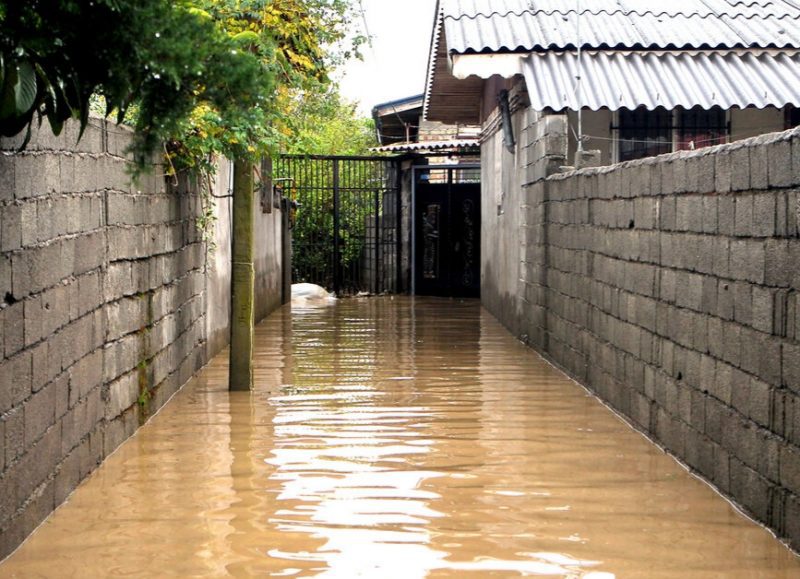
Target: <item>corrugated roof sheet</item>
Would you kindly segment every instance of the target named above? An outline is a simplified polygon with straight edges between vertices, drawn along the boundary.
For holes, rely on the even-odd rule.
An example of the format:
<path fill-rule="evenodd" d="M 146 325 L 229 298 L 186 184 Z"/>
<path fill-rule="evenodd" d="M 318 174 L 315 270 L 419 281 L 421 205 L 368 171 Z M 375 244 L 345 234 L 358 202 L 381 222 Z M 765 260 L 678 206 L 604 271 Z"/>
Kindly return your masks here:
<path fill-rule="evenodd" d="M 620 11 L 628 13 L 642 14 L 651 13 L 657 15 L 695 14 L 703 16 L 727 14 L 733 16 L 744 16 L 763 15 L 767 13 L 782 14 L 800 10 L 800 2 L 793 0 L 669 0 L 660 3 L 655 0 L 582 0 L 581 12 L 596 14 L 602 12 L 611 13 Z M 564 14 L 577 11 L 577 0 L 444 0 L 442 8 L 446 16 L 463 17 L 488 16 L 494 14 L 504 15 L 509 13 L 520 14 L 525 11 Z"/>
<path fill-rule="evenodd" d="M 460 139 L 458 140 L 434 141 L 427 141 L 412 143 L 401 143 L 371 148 L 370 151 L 381 152 L 415 152 L 452 150 L 456 151 L 471 150 L 478 150 L 480 142 L 476 139 Z"/>
<path fill-rule="evenodd" d="M 587 107 L 692 106 L 699 104 L 753 106 L 800 104 L 800 86 L 797 72 L 800 62 L 793 49 L 800 49 L 800 0 L 581 0 L 581 47 L 597 53 L 588 59 L 582 88 Z M 480 117 L 482 79 L 467 72 L 466 60 L 462 72 L 467 78 L 455 78 L 452 68 L 454 57 L 469 59 L 471 54 L 504 53 L 532 54 L 525 65 L 525 74 L 534 109 L 575 107 L 575 57 L 569 53 L 577 48 L 577 0 L 440 0 L 433 36 L 424 104 L 424 117 L 451 122 L 476 122 Z M 764 49 L 789 51 L 784 56 Z"/>
<path fill-rule="evenodd" d="M 661 3 L 650 0 L 585 0 L 582 4 L 582 44 L 584 48 L 680 49 L 759 47 L 766 48 L 800 47 L 800 0 L 667 0 Z M 461 54 L 471 52 L 521 51 L 576 48 L 577 0 L 445 0 L 441 6 L 448 51 Z"/>
<path fill-rule="evenodd" d="M 718 52 L 618 52 L 586 51 L 583 56 L 583 106 L 595 110 L 606 107 L 612 109 L 646 107 L 650 109 L 660 106 L 667 108 L 701 106 L 706 109 L 716 105 L 724 108 L 753 106 L 761 108 L 771 105 L 780 107 L 800 102 L 800 51 L 740 51 Z M 536 110 L 568 108 L 574 110 L 578 108 L 575 86 L 577 71 L 577 53 L 546 53 L 533 53 L 525 58 L 523 69 L 532 108 Z"/>

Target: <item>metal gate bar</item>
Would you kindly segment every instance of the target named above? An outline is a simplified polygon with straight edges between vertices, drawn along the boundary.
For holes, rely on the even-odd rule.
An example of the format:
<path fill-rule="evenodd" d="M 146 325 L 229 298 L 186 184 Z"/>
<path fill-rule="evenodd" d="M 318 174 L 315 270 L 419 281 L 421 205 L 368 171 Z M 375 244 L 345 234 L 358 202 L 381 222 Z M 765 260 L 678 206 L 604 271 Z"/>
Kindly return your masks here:
<path fill-rule="evenodd" d="M 397 159 L 384 157 L 338 156 L 297 156 L 285 155 L 276 159 L 273 165 L 273 178 L 288 180 L 291 195 L 299 204 L 293 234 L 293 283 L 306 282 L 318 284 L 340 295 L 352 295 L 362 292 L 385 293 L 400 291 L 401 285 L 401 253 L 402 201 L 400 193 L 400 173 Z"/>

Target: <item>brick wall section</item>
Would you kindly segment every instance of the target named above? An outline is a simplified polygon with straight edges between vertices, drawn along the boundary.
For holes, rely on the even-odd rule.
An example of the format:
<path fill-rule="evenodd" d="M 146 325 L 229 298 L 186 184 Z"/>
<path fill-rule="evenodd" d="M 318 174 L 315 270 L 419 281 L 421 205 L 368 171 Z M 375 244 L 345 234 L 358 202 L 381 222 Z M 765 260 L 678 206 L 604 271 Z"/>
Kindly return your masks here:
<path fill-rule="evenodd" d="M 60 139 L 41 131 L 25 152 L 16 153 L 16 140 L 0 140 L 0 451 L 0 559 L 10 552 L 109 454 L 178 389 L 205 362 L 205 250 L 194 224 L 199 209 L 197 197 L 186 190 L 167 191 L 161 167 L 132 184 L 124 151 L 131 136 L 123 129 L 94 118 L 78 145 L 76 125 L 68 125 Z"/>
<path fill-rule="evenodd" d="M 530 248 L 521 266 L 520 309 L 525 322 L 519 334 L 589 388 L 755 517 L 800 550 L 800 192 L 800 131 L 763 136 L 740 143 L 531 180 L 526 189 L 526 223 L 520 230 L 520 243 Z"/>

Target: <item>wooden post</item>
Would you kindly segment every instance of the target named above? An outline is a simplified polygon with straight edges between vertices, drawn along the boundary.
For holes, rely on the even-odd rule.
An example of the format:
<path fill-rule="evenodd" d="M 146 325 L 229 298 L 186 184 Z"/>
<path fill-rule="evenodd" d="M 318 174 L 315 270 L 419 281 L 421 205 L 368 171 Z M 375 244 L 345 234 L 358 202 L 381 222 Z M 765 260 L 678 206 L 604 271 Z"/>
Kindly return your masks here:
<path fill-rule="evenodd" d="M 244 391 L 251 390 L 253 386 L 254 300 L 255 273 L 254 266 L 254 246 L 255 200 L 253 165 L 250 161 L 236 160 L 234 165 L 232 265 L 231 339 L 230 350 L 229 387 L 230 391 Z"/>

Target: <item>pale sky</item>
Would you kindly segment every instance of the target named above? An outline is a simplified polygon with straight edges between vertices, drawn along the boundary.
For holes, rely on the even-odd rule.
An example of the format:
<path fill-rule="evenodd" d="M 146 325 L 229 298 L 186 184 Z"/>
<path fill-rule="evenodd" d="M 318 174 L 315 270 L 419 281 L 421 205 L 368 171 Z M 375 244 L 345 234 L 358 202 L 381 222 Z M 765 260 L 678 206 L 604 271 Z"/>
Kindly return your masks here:
<path fill-rule="evenodd" d="M 426 74 L 427 61 L 436 0 L 361 0 L 373 46 L 364 45 L 363 50 L 364 61 L 350 61 L 342 70 L 341 93 L 347 100 L 359 102 L 359 113 L 370 117 L 372 108 L 378 104 L 423 93 Z"/>

